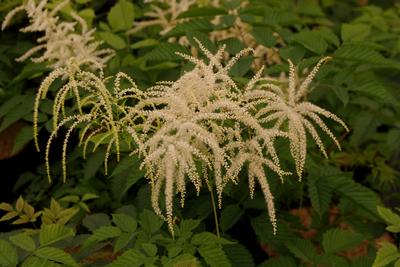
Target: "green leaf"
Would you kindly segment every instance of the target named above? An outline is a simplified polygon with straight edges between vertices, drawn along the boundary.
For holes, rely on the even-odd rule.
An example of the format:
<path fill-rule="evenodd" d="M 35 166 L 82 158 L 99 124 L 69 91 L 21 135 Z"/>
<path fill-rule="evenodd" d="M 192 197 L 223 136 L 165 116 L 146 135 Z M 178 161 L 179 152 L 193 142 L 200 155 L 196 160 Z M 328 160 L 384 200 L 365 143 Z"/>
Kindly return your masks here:
<path fill-rule="evenodd" d="M 33 127 L 31 126 L 24 126 L 19 132 L 16 136 L 13 147 L 12 152 L 12 154 L 16 153 L 22 149 L 27 143 L 33 139 Z"/>
<path fill-rule="evenodd" d="M 324 254 L 322 255 L 317 255 L 317 256 L 314 263 L 318 266 L 337 267 L 349 267 L 349 262 L 344 258 L 336 255 L 330 254 Z"/>
<path fill-rule="evenodd" d="M 124 214 L 113 214 L 112 216 L 112 220 L 116 226 L 117 226 L 122 230 L 126 232 L 131 233 L 135 232 L 137 228 L 137 223 L 135 220 L 135 219 L 128 215 Z"/>
<path fill-rule="evenodd" d="M 22 264 L 22 267 L 62 267 L 62 265 L 55 262 L 40 258 L 36 256 L 32 255 L 33 256 L 29 256 Z"/>
<path fill-rule="evenodd" d="M 209 266 L 214 267 L 228 267 L 232 266 L 229 261 L 226 255 L 220 246 L 216 245 L 203 245 L 198 248 L 199 252 Z"/>
<path fill-rule="evenodd" d="M 29 236 L 23 233 L 15 235 L 9 237 L 10 241 L 16 246 L 17 246 L 27 251 L 31 252 L 35 250 L 36 248 L 36 246 L 34 240 Z"/>
<path fill-rule="evenodd" d="M 99 37 L 112 47 L 118 50 L 123 49 L 126 47 L 126 43 L 125 40 L 118 35 L 114 33 L 110 32 L 98 32 Z"/>
<path fill-rule="evenodd" d="M 221 213 L 220 224 L 221 229 L 222 231 L 226 231 L 228 230 L 239 220 L 243 213 L 242 209 L 237 205 L 235 204 L 233 205 L 229 205 L 224 207 Z"/>
<path fill-rule="evenodd" d="M 46 63 L 29 63 L 25 65 L 20 73 L 20 74 L 13 79 L 12 83 L 14 83 L 28 78 L 32 78 L 37 76 L 41 76 L 43 73 L 51 70 L 47 65 Z"/>
<path fill-rule="evenodd" d="M 194 245 L 211 245 L 216 244 L 214 245 L 221 244 L 233 244 L 233 242 L 223 238 L 217 238 L 219 237 L 214 234 L 209 232 L 200 232 L 202 233 L 195 234 L 192 238 L 191 243 Z"/>
<path fill-rule="evenodd" d="M 381 248 L 378 250 L 376 258 L 372 266 L 373 267 L 382 267 L 400 258 L 400 254 L 397 247 L 390 243 L 385 242 L 381 243 Z"/>
<path fill-rule="evenodd" d="M 259 267 L 296 267 L 298 266 L 293 258 L 288 256 L 280 256 L 278 257 L 269 259 L 258 266 Z"/>
<path fill-rule="evenodd" d="M 344 23 L 341 27 L 341 37 L 344 43 L 345 42 L 349 42 L 354 41 L 354 42 L 363 41 L 368 37 L 371 31 L 371 26 L 366 24 L 348 24 Z"/>
<path fill-rule="evenodd" d="M 266 47 L 270 47 L 274 46 L 277 42 L 276 38 L 273 35 L 273 31 L 270 29 L 266 27 L 254 27 L 252 30 L 252 34 L 258 43 Z"/>
<path fill-rule="evenodd" d="M 16 249 L 12 246 L 6 241 L 4 240 L 0 240 L 0 265 L 6 267 L 11 267 L 16 266 L 18 262 L 18 258 Z"/>
<path fill-rule="evenodd" d="M 326 231 L 323 235 L 322 245 L 326 253 L 335 253 L 352 248 L 356 246 L 362 242 L 365 238 L 365 236 L 347 230 L 337 229 L 331 229 Z"/>
<path fill-rule="evenodd" d="M 185 238 L 189 238 L 192 234 L 194 229 L 198 227 L 201 221 L 202 220 L 198 220 L 188 219 L 186 220 L 182 220 L 176 230 L 176 236 L 182 237 Z"/>
<path fill-rule="evenodd" d="M 379 206 L 378 205 L 377 210 L 380 216 L 387 224 L 392 225 L 399 227 L 400 227 L 400 216 L 389 209 L 384 207 Z"/>
<path fill-rule="evenodd" d="M 165 263 L 163 263 L 163 266 L 168 267 L 200 267 L 202 266 L 198 260 L 197 258 L 192 255 L 188 254 L 184 253 L 186 254 L 182 254 L 169 261 Z"/>
<path fill-rule="evenodd" d="M 176 55 L 176 52 L 178 52 L 186 54 L 190 54 L 188 49 L 185 47 L 178 44 L 170 43 L 162 43 L 159 45 L 151 51 L 143 56 L 142 58 L 145 60 L 156 61 L 165 61 L 182 60 L 182 57 Z"/>
<path fill-rule="evenodd" d="M 314 262 L 314 258 L 315 258 L 317 254 L 313 245 L 311 241 L 309 240 L 297 238 L 296 239 L 289 241 L 285 243 L 286 247 L 297 257 L 308 262 Z"/>
<path fill-rule="evenodd" d="M 51 247 L 42 247 L 44 248 L 40 248 L 34 252 L 35 255 L 39 257 L 44 259 L 58 262 L 64 264 L 68 266 L 78 266 L 78 265 L 71 256 L 62 250 L 57 248 Z"/>
<path fill-rule="evenodd" d="M 123 232 L 125 233 L 121 233 L 121 234 L 115 241 L 114 248 L 113 250 L 114 254 L 122 249 L 131 241 L 134 236 L 134 234 Z"/>
<path fill-rule="evenodd" d="M 140 41 L 139 41 L 135 43 L 130 46 L 133 49 L 139 49 L 139 48 L 155 46 L 159 44 L 159 41 L 155 39 L 145 39 Z"/>
<path fill-rule="evenodd" d="M 139 223 L 143 229 L 144 230 L 149 233 L 154 233 L 158 231 L 161 227 L 163 223 L 158 216 L 151 211 L 147 210 L 143 210 L 139 217 L 140 218 Z"/>
<path fill-rule="evenodd" d="M 332 193 L 333 189 L 327 180 L 322 177 L 316 176 L 310 174 L 307 178 L 308 191 L 313 209 L 321 216 L 326 212 L 327 212 L 329 207 L 330 201 L 332 197 Z"/>
<path fill-rule="evenodd" d="M 384 84 L 380 82 L 378 78 L 373 74 L 369 75 L 364 75 L 354 80 L 351 84 L 348 89 L 350 91 L 363 93 L 379 100 L 384 103 L 388 103 L 397 104 L 398 102 L 389 91 Z"/>
<path fill-rule="evenodd" d="M 253 61 L 253 56 L 247 56 L 240 58 L 232 68 L 230 69 L 229 74 L 235 77 L 240 77 L 246 74 L 250 69 L 251 65 Z"/>
<path fill-rule="evenodd" d="M 106 240 L 120 236 L 122 232 L 121 231 L 118 227 L 110 226 L 102 226 L 94 231 L 92 235 L 87 239 L 85 241 L 82 246 L 82 249 L 85 249 L 93 245 Z"/>
<path fill-rule="evenodd" d="M 74 236 L 74 231 L 70 228 L 66 226 L 59 224 L 51 224 L 47 225 L 42 225 L 39 235 L 39 241 L 41 246 L 46 246 L 54 243 L 67 238 L 71 236 Z"/>
<path fill-rule="evenodd" d="M 23 118 L 28 114 L 32 112 L 33 106 L 33 95 L 25 95 L 23 98 L 19 99 L 19 100 L 18 104 L 15 104 L 11 109 L 7 110 L 0 124 L 0 132 L 15 122 Z"/>
<path fill-rule="evenodd" d="M 100 150 L 99 150 L 95 152 L 90 154 L 90 155 L 85 162 L 83 171 L 84 179 L 86 180 L 92 178 L 104 163 L 103 159 L 104 157 L 104 151 Z"/>
<path fill-rule="evenodd" d="M 155 257 L 157 253 L 157 246 L 153 244 L 149 243 L 143 243 L 142 246 L 144 253 L 145 251 L 147 255 L 151 257 Z"/>
<path fill-rule="evenodd" d="M 307 49 L 317 54 L 322 55 L 326 52 L 328 45 L 324 39 L 316 32 L 307 31 L 303 31 L 301 32 L 296 34 L 292 37 L 292 41 L 298 43 L 302 45 Z"/>
<path fill-rule="evenodd" d="M 224 251 L 232 265 L 232 267 L 251 267 L 255 266 L 254 261 L 251 254 L 250 253 L 243 245 L 239 244 L 232 244 L 230 245 L 224 245 L 223 248 Z"/>
<path fill-rule="evenodd" d="M 176 36 L 187 35 L 185 34 L 196 32 L 208 32 L 213 31 L 215 27 L 209 20 L 205 19 L 191 19 L 190 21 L 184 22 L 178 24 L 166 35 L 167 37 Z"/>
<path fill-rule="evenodd" d="M 96 213 L 98 214 L 94 214 L 88 215 L 83 219 L 82 224 L 88 229 L 93 232 L 97 229 L 103 226 L 107 226 L 111 225 L 111 222 L 108 216 L 109 215 L 107 215 L 103 213 Z"/>
<path fill-rule="evenodd" d="M 254 230 L 261 242 L 266 243 L 273 242 L 280 243 L 295 239 L 295 235 L 292 228 L 290 228 L 286 222 L 279 219 L 278 217 L 277 223 L 278 227 L 276 235 L 273 233 L 273 229 L 268 214 L 264 213 L 258 217 L 252 219 L 251 223 Z"/>
<path fill-rule="evenodd" d="M 143 265 L 146 261 L 146 256 L 145 256 L 140 252 L 135 249 L 130 249 L 120 256 L 113 262 L 109 265 L 107 266 L 112 267 L 128 267 L 126 266 L 134 267 L 138 267 Z"/>
<path fill-rule="evenodd" d="M 133 4 L 125 0 L 120 0 L 112 7 L 107 16 L 108 21 L 112 28 L 117 31 L 120 30 L 126 30 L 131 29 L 134 18 L 134 8 Z"/>
<path fill-rule="evenodd" d="M 328 177 L 332 186 L 334 186 L 334 190 L 344 197 L 348 199 L 358 206 L 371 213 L 374 217 L 378 216 L 376 208 L 378 205 L 382 205 L 380 201 L 376 194 L 370 189 L 357 183 L 350 178 L 343 176 L 337 176 L 333 177 Z"/>
<path fill-rule="evenodd" d="M 226 10 L 220 8 L 210 7 L 193 7 L 189 9 L 189 10 L 182 13 L 176 18 L 180 19 L 178 18 L 200 17 L 209 16 L 223 15 L 228 14 Z"/>
<path fill-rule="evenodd" d="M 369 46 L 364 45 L 360 43 L 361 44 L 349 44 L 341 46 L 340 48 L 336 50 L 333 56 L 338 59 L 347 60 L 357 62 L 374 64 L 376 66 L 392 67 L 396 67 L 396 64 L 382 56 L 382 55 Z"/>

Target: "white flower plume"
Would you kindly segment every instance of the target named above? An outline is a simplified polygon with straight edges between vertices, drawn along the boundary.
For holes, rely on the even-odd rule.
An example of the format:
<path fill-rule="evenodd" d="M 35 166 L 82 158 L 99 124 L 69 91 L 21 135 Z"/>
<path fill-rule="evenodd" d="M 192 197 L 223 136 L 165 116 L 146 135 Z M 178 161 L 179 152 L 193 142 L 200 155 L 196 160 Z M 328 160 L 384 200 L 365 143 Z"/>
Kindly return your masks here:
<path fill-rule="evenodd" d="M 95 40 L 94 35 L 95 29 L 89 29 L 87 24 L 83 18 L 73 12 L 70 14 L 75 22 L 60 21 L 57 14 L 62 8 L 68 4 L 69 0 L 65 0 L 59 3 L 54 9 L 50 10 L 46 9 L 47 0 L 41 0 L 38 4 L 33 0 L 28 0 L 26 3 L 19 6 L 10 11 L 6 16 L 2 24 L 3 31 L 10 23 L 15 14 L 21 11 L 25 11 L 31 24 L 21 29 L 22 32 L 43 32 L 43 36 L 37 39 L 38 45 L 32 48 L 15 60 L 19 61 L 23 61 L 29 58 L 34 62 L 48 62 L 53 68 L 66 67 L 70 58 L 74 58 L 78 61 L 95 62 L 92 66 L 94 69 L 100 66 L 104 67 L 105 63 L 114 55 L 113 49 L 100 49 L 101 42 Z M 37 57 L 31 57 L 42 50 L 42 55 Z"/>

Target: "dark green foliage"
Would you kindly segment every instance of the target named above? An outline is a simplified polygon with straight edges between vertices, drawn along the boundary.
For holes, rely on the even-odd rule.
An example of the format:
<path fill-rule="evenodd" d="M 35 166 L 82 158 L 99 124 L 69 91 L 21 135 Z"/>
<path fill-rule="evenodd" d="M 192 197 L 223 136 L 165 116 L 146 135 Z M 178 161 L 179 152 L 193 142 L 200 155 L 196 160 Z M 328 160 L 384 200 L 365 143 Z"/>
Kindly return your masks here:
<path fill-rule="evenodd" d="M 50 161 L 54 180 L 51 185 L 47 181 L 43 161 L 32 167 L 0 165 L 7 171 L 2 177 L 5 184 L 9 173 L 15 172 L 20 177 L 4 190 L 13 191 L 16 200 L 20 194 L 39 211 L 44 211 L 54 197 L 64 210 L 78 210 L 66 224 L 42 224 L 40 219 L 19 226 L 15 224 L 5 225 L 0 236 L 0 266 L 178 266 L 288 267 L 303 266 L 360 267 L 400 266 L 399 240 L 400 218 L 395 207 L 399 207 L 400 165 L 400 5 L 394 1 L 296 0 L 250 0 L 248 5 L 242 5 L 243 1 L 220 1 L 219 7 L 211 6 L 211 0 L 199 1 L 181 14 L 168 32 L 160 34 L 164 26 L 152 25 L 131 33 L 134 26 L 151 19 L 147 14 L 152 10 L 149 2 L 125 0 L 111 1 L 75 0 L 61 14 L 61 19 L 71 20 L 67 9 L 76 10 L 89 24 L 97 28 L 96 37 L 105 48 L 113 48 L 117 55 L 105 65 L 105 76 L 123 71 L 134 77 L 139 88 L 146 88 L 161 80 L 173 81 L 192 67 L 175 52 L 191 54 L 193 48 L 198 48 L 197 39 L 213 53 L 223 44 L 230 56 L 256 42 L 267 54 L 250 54 L 240 59 L 230 72 L 238 84 L 245 84 L 259 69 L 251 63 L 260 59 L 267 75 L 275 78 L 289 69 L 287 59 L 293 60 L 301 73 L 308 72 L 322 56 L 331 56 L 332 60 L 323 66 L 311 85 L 308 100 L 338 115 L 351 128 L 348 134 L 327 119 L 326 124 L 338 138 L 343 148 L 340 152 L 318 128 L 329 157 L 325 160 L 314 143 L 309 141 L 305 171 L 301 182 L 295 175 L 287 176 L 283 185 L 276 176 L 266 170 L 277 211 L 277 232 L 274 236 L 261 191 L 257 187 L 253 200 L 249 199 L 247 177 L 241 174 L 238 185 L 230 187 L 224 192 L 222 209 L 213 213 L 211 198 L 205 186 L 198 197 L 193 187 L 187 187 L 185 207 L 175 202 L 175 236 L 171 236 L 163 220 L 151 210 L 150 186 L 137 155 L 130 155 L 134 142 L 122 133 L 121 158 L 117 161 L 115 150 L 111 150 L 107 175 L 104 169 L 105 144 L 92 153 L 96 139 L 89 143 L 85 160 L 78 145 L 79 127 L 72 133 L 67 155 L 68 181 L 61 183 L 60 149 L 63 140 L 57 137 Z M 0 33 L 0 144 L 11 142 L 9 157 L 33 149 L 32 138 L 33 105 L 37 88 L 51 69 L 46 63 L 14 62 L 17 58 L 35 45 L 37 36 L 16 31 L 26 23 L 17 15 L 10 26 Z M 52 129 L 52 106 L 57 93 L 58 79 L 39 108 L 40 141 L 46 139 Z M 284 170 L 296 172 L 289 150 L 276 140 L 277 151 Z M 1 221 L 21 217 L 30 211 L 0 203 Z M 0 19 L 4 18 L 8 11 L 21 4 L 21 0 L 0 1 Z M 70 94 L 66 98 L 65 112 L 69 114 L 77 109 Z M 12 137 L 6 133 L 18 122 L 23 127 Z M 387 241 L 378 248 L 374 242 L 379 238 Z M 231 35 L 232 29 L 239 30 L 240 36 Z M 168 5 L 152 1 L 165 10 Z M 247 27 L 237 26 L 238 19 Z M 44 157 L 37 152 L 33 157 Z"/>

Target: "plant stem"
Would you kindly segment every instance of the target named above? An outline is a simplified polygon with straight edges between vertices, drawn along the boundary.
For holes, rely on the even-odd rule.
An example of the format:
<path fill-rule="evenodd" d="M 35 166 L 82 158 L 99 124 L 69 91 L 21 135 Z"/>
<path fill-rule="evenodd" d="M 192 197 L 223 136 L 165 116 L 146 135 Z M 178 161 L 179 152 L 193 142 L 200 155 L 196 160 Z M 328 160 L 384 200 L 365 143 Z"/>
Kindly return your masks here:
<path fill-rule="evenodd" d="M 214 217 L 216 229 L 218 239 L 220 239 L 220 237 L 219 226 L 217 213 L 213 191 L 210 185 L 207 183 L 208 188 L 210 193 L 212 206 L 213 210 Z"/>

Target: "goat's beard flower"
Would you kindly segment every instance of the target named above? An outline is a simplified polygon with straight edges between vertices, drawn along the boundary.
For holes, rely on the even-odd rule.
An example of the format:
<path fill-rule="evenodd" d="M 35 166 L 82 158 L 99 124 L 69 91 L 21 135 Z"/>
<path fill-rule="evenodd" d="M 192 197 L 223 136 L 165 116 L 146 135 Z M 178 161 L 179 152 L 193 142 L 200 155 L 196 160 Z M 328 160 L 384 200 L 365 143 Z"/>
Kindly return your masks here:
<path fill-rule="evenodd" d="M 37 40 L 39 44 L 26 52 L 15 60 L 23 61 L 29 58 L 34 62 L 48 62 L 54 69 L 67 66 L 70 59 L 75 58 L 78 62 L 82 61 L 93 62 L 92 68 L 104 67 L 105 63 L 114 55 L 113 49 L 98 49 L 102 42 L 95 40 L 93 35 L 96 29 L 89 29 L 87 24 L 83 18 L 73 12 L 70 14 L 75 22 L 60 21 L 56 15 L 64 6 L 68 4 L 69 0 L 65 0 L 60 3 L 51 11 L 46 8 L 47 0 L 41 0 L 38 5 L 32 0 L 28 0 L 27 3 L 19 6 L 10 11 L 6 16 L 2 24 L 2 31 L 8 26 L 15 14 L 21 11 L 25 10 L 30 21 L 30 25 L 21 29 L 22 32 L 42 32 L 45 34 Z M 31 57 L 41 50 L 45 50 L 40 57 Z"/>
<path fill-rule="evenodd" d="M 40 98 L 44 97 L 49 87 L 57 77 L 68 76 L 68 81 L 57 94 L 54 103 L 54 129 L 46 147 L 47 162 L 52 139 L 63 125 L 72 122 L 65 138 L 63 149 L 63 169 L 65 178 L 65 162 L 67 142 L 72 130 L 80 124 L 87 124 L 81 134 L 81 142 L 85 137 L 85 133 L 91 132 L 87 140 L 93 139 L 93 134 L 101 133 L 111 138 L 107 148 L 106 161 L 113 145 L 119 155 L 119 134 L 129 132 L 137 148 L 131 153 L 138 153 L 142 160 L 141 168 L 145 168 L 146 174 L 152 187 L 151 197 L 152 205 L 156 213 L 167 221 L 169 229 L 173 235 L 173 199 L 176 194 L 180 194 L 182 207 L 184 204 L 187 183 L 192 183 L 198 194 L 204 183 L 211 192 L 214 185 L 217 192 L 219 208 L 221 207 L 223 190 L 228 183 L 237 184 L 241 170 L 247 170 L 251 198 L 254 194 L 256 182 L 260 185 L 265 199 L 274 234 L 277 228 L 273 194 L 270 189 L 266 170 L 273 170 L 284 182 L 284 176 L 291 174 L 281 169 L 278 155 L 274 147 L 276 138 L 287 138 L 290 142 L 290 150 L 295 162 L 297 174 L 301 177 L 304 165 L 306 152 L 306 130 L 310 133 L 322 152 L 326 155 L 322 142 L 313 124 L 317 125 L 338 144 L 337 140 L 319 116 L 328 117 L 348 128 L 336 115 L 305 101 L 309 86 L 320 67 L 328 58 L 323 58 L 302 82 L 297 76 L 295 66 L 289 61 L 290 69 L 288 86 L 281 86 L 281 81 L 262 77 L 263 68 L 242 88 L 237 85 L 228 73 L 239 58 L 253 50 L 249 48 L 243 50 L 224 64 L 223 59 L 225 51 L 224 45 L 214 55 L 209 51 L 196 39 L 199 47 L 208 60 L 204 60 L 184 54 L 177 54 L 194 64 L 194 69 L 183 74 L 176 82 L 161 82 L 145 91 L 140 91 L 130 77 L 122 73 L 116 75 L 113 94 L 106 87 L 107 78 L 81 69 L 82 62 L 71 60 L 66 67 L 56 69 L 44 80 L 39 90 L 35 104 L 35 131 L 37 135 L 37 117 Z M 79 115 L 62 115 L 65 98 L 68 92 L 74 93 L 79 109 Z M 163 190 L 165 197 L 165 213 L 159 204 Z M 121 80 L 126 80 L 130 88 L 121 89 Z M 89 112 L 83 108 L 86 104 L 90 107 Z"/>
<path fill-rule="evenodd" d="M 225 47 L 220 48 L 215 55 L 208 50 L 196 39 L 201 51 L 207 56 L 208 63 L 188 55 L 178 54 L 196 65 L 193 69 L 174 82 L 164 82 L 149 89 L 143 102 L 138 104 L 137 109 L 142 109 L 146 117 L 139 151 L 144 160 L 141 167 L 146 169 L 146 173 L 152 184 L 152 204 L 155 212 L 167 220 L 171 233 L 173 229 L 173 196 L 179 192 L 181 196 L 181 202 L 183 206 L 186 189 L 186 178 L 193 183 L 198 193 L 204 181 L 210 189 L 215 184 L 219 204 L 221 208 L 223 188 L 230 182 L 237 183 L 239 171 L 248 163 L 249 178 L 251 195 L 253 195 L 255 180 L 261 185 L 267 204 L 271 221 L 276 231 L 276 221 L 272 195 L 270 191 L 265 173 L 264 166 L 270 168 L 281 176 L 288 174 L 280 168 L 279 160 L 274 147 L 274 139 L 278 136 L 287 136 L 283 131 L 264 129 L 252 116 L 244 106 L 243 90 L 239 88 L 229 75 L 229 71 L 239 58 L 252 50 L 247 48 L 240 52 L 225 65 L 221 62 L 225 51 Z M 159 206 L 159 198 L 164 184 L 166 212 L 164 217 Z M 254 86 L 260 77 L 261 71 L 249 82 L 248 87 Z M 156 130 L 150 130 L 156 124 Z"/>

